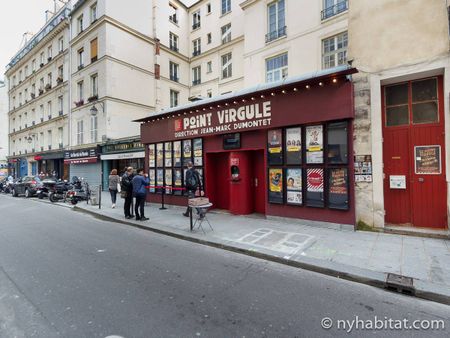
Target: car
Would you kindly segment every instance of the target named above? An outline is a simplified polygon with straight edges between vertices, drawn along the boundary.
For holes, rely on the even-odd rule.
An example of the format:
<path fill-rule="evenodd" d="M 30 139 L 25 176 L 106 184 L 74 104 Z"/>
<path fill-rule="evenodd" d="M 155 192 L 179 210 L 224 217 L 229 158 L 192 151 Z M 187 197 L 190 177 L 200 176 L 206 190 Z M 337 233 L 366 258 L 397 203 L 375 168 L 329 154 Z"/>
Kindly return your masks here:
<path fill-rule="evenodd" d="M 12 188 L 12 192 L 11 192 L 14 198 L 20 195 L 24 195 L 27 199 L 36 195 L 38 190 L 42 188 L 43 185 L 41 179 L 37 176 L 25 176 L 22 178 L 18 179 L 16 183 L 14 184 Z"/>

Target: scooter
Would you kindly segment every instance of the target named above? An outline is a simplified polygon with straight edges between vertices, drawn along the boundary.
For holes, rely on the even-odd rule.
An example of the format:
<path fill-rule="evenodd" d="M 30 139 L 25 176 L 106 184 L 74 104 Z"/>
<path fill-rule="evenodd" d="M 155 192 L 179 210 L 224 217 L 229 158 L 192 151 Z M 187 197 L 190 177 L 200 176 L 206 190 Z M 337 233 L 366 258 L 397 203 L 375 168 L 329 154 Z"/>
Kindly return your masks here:
<path fill-rule="evenodd" d="M 89 202 L 90 198 L 90 191 L 89 184 L 81 178 L 75 177 L 72 180 L 72 185 L 73 185 L 72 189 L 67 192 L 66 198 L 72 205 L 76 205 L 77 203 L 81 201 L 85 201 Z"/>
<path fill-rule="evenodd" d="M 49 195 L 49 200 L 53 203 L 63 200 L 65 203 L 67 195 L 67 192 L 72 189 L 72 185 L 66 181 L 59 180 L 53 187 L 50 188 Z"/>

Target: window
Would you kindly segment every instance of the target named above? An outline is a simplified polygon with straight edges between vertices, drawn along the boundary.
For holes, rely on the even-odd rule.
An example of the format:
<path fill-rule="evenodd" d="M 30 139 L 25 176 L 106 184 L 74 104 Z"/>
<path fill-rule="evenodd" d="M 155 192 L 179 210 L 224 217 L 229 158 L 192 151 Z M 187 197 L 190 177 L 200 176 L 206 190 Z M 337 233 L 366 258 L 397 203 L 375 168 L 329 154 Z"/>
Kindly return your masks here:
<path fill-rule="evenodd" d="M 28 75 L 28 66 L 25 66 L 24 74 L 25 78 L 28 77 L 29 73 Z"/>
<path fill-rule="evenodd" d="M 212 71 L 212 61 L 208 61 L 207 64 L 207 73 L 211 73 Z"/>
<path fill-rule="evenodd" d="M 232 53 L 228 53 L 228 54 L 223 55 L 221 59 L 222 59 L 222 77 L 223 79 L 228 78 L 232 76 Z"/>
<path fill-rule="evenodd" d="M 179 92 L 174 90 L 170 90 L 170 107 L 172 108 L 178 106 L 178 104 Z"/>
<path fill-rule="evenodd" d="M 207 35 L 207 44 L 211 44 L 212 42 L 212 35 L 213 34 L 209 33 Z"/>
<path fill-rule="evenodd" d="M 84 85 L 83 81 L 79 81 L 77 85 L 78 89 L 78 96 L 79 102 L 83 101 L 84 93 L 83 94 Z"/>
<path fill-rule="evenodd" d="M 175 63 L 170 61 L 169 64 L 170 76 L 170 80 L 178 82 L 179 80 L 179 65 Z"/>
<path fill-rule="evenodd" d="M 169 3 L 169 13 L 170 11 L 169 20 L 172 22 L 176 24 L 178 23 L 177 12 L 178 10 L 176 6 L 171 3 Z"/>
<path fill-rule="evenodd" d="M 193 85 L 197 85 L 201 83 L 201 66 L 196 66 L 198 67 L 193 68 Z"/>
<path fill-rule="evenodd" d="M 269 4 L 267 8 L 268 24 L 268 32 L 266 35 L 266 43 L 284 36 L 286 35 L 285 12 L 285 0 L 278 0 Z"/>
<path fill-rule="evenodd" d="M 93 4 L 90 8 L 90 15 L 91 23 L 94 23 L 97 19 L 97 3 Z"/>
<path fill-rule="evenodd" d="M 36 93 L 36 88 L 35 84 L 32 84 L 31 91 L 30 96 L 31 94 L 31 98 L 34 98 Z"/>
<path fill-rule="evenodd" d="M 97 142 L 98 134 L 98 117 L 96 116 L 91 116 L 91 130 L 90 134 L 91 138 L 91 143 L 93 143 Z"/>
<path fill-rule="evenodd" d="M 288 75 L 288 54 L 286 53 L 281 55 L 267 59 L 266 60 L 266 82 L 271 82 L 278 81 L 287 77 Z"/>
<path fill-rule="evenodd" d="M 40 145 L 42 149 L 43 149 L 45 141 L 44 138 L 44 133 L 42 132 L 40 132 L 39 141 L 40 139 Z"/>
<path fill-rule="evenodd" d="M 193 41 L 193 56 L 195 56 L 200 55 L 201 51 L 201 39 L 199 38 Z"/>
<path fill-rule="evenodd" d="M 78 49 L 78 69 L 80 69 L 84 67 L 84 50 L 82 47 L 79 51 Z"/>
<path fill-rule="evenodd" d="M 222 40 L 222 44 L 224 44 L 231 41 L 231 23 L 230 23 L 222 27 L 221 28 Z"/>
<path fill-rule="evenodd" d="M 409 125 L 411 120 L 413 124 L 436 123 L 439 121 L 438 108 L 437 78 L 430 79 L 419 80 L 406 83 L 398 84 L 385 87 L 385 110 L 386 126 L 391 127 L 396 126 Z"/>
<path fill-rule="evenodd" d="M 207 93 L 207 97 L 210 98 L 212 97 L 212 90 L 208 90 Z"/>
<path fill-rule="evenodd" d="M 222 0 L 221 13 L 223 15 L 231 11 L 231 0 Z"/>
<path fill-rule="evenodd" d="M 83 15 L 80 15 L 77 20 L 77 30 L 78 34 L 82 32 L 83 30 Z"/>
<path fill-rule="evenodd" d="M 52 73 L 49 73 L 47 77 L 47 83 L 48 87 L 51 87 L 52 85 Z"/>
<path fill-rule="evenodd" d="M 91 89 L 92 97 L 97 97 L 98 99 L 98 74 L 95 74 L 91 76 Z"/>
<path fill-rule="evenodd" d="M 84 143 L 84 139 L 83 120 L 79 120 L 81 121 L 77 121 L 77 143 L 78 145 L 82 145 Z"/>
<path fill-rule="evenodd" d="M 19 73 L 19 83 L 23 82 L 22 81 L 22 70 L 20 70 Z"/>
<path fill-rule="evenodd" d="M 36 69 L 36 61 L 34 58 L 32 61 L 32 72 L 34 73 Z"/>
<path fill-rule="evenodd" d="M 348 9 L 348 0 L 323 0 L 323 8 L 321 15 L 322 20 L 329 18 L 345 11 Z"/>
<path fill-rule="evenodd" d="M 348 35 L 346 31 L 342 33 L 337 35 L 329 38 L 324 39 L 322 42 L 322 65 L 324 69 L 330 68 L 345 64 L 347 60 L 347 55 Z"/>
<path fill-rule="evenodd" d="M 172 50 L 177 52 L 178 50 L 178 36 L 174 34 L 171 32 L 169 32 L 169 48 Z"/>
<path fill-rule="evenodd" d="M 24 94 L 25 102 L 29 101 L 28 100 L 28 91 L 29 90 L 25 89 Z"/>
<path fill-rule="evenodd" d="M 45 86 L 44 81 L 44 80 L 42 77 L 40 80 L 40 90 L 43 91 Z"/>
<path fill-rule="evenodd" d="M 97 61 L 98 55 L 98 39 L 96 38 L 90 42 L 91 61 L 92 62 L 93 62 Z"/>
<path fill-rule="evenodd" d="M 47 135 L 48 145 L 48 146 L 49 151 L 52 147 L 52 131 L 50 130 L 49 129 L 47 133 L 48 137 Z"/>
<path fill-rule="evenodd" d="M 49 46 L 47 50 L 48 61 L 50 61 L 52 58 L 52 46 Z"/>
<path fill-rule="evenodd" d="M 47 106 L 48 119 L 50 120 L 52 117 L 52 102 L 50 101 L 48 101 Z"/>
<path fill-rule="evenodd" d="M 212 12 L 211 7 L 211 3 L 208 3 L 207 6 L 207 14 L 210 14 Z"/>
<path fill-rule="evenodd" d="M 58 130 L 58 140 L 59 148 L 63 148 L 63 127 L 59 127 Z"/>
<path fill-rule="evenodd" d="M 41 52 L 40 57 L 40 66 L 42 67 L 44 64 L 45 59 L 44 52 Z"/>
<path fill-rule="evenodd" d="M 42 123 L 44 120 L 45 113 L 44 109 L 44 105 L 40 105 L 40 118 Z"/>
<path fill-rule="evenodd" d="M 62 37 L 60 38 L 59 38 L 58 42 L 58 46 L 59 52 L 63 52 L 64 48 L 64 38 Z"/>
<path fill-rule="evenodd" d="M 193 24 L 192 29 L 194 30 L 200 27 L 200 10 L 199 10 L 194 13 L 193 14 Z"/>
<path fill-rule="evenodd" d="M 63 96 L 59 96 L 58 99 L 58 105 L 59 115 L 61 116 L 63 113 L 63 107 L 64 109 L 63 102 Z"/>
<path fill-rule="evenodd" d="M 64 81 L 63 80 L 63 65 L 62 65 L 58 67 L 58 77 L 57 81 L 60 82 Z"/>

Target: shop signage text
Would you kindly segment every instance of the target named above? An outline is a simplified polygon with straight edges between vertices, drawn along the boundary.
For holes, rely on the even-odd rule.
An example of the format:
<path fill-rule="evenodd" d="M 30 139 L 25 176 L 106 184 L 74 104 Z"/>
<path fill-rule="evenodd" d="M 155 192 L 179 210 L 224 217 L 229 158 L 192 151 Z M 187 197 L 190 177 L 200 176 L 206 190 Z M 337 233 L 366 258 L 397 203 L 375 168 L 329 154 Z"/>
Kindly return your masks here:
<path fill-rule="evenodd" d="M 230 132 L 245 129 L 271 126 L 271 101 L 266 101 L 259 104 L 259 103 L 242 106 L 238 108 L 229 108 L 218 111 L 214 113 L 210 112 L 175 120 L 175 137 L 178 138 L 225 132 Z"/>
<path fill-rule="evenodd" d="M 95 148 L 90 148 L 92 149 L 88 149 L 69 151 L 65 152 L 64 157 L 66 159 L 73 159 L 91 157 L 97 157 L 97 149 Z"/>

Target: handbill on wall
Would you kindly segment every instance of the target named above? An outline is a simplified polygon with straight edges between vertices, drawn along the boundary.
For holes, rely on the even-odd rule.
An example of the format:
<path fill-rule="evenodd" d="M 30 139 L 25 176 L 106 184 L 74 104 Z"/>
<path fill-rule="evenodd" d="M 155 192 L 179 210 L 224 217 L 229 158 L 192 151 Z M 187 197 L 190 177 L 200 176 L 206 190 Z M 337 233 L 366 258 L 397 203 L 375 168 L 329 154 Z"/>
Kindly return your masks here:
<path fill-rule="evenodd" d="M 191 140 L 183 140 L 183 160 L 185 166 L 189 160 L 190 162 L 192 158 L 192 144 Z"/>
<path fill-rule="evenodd" d="M 172 193 L 172 189 L 171 188 L 173 183 L 172 182 L 172 169 L 165 169 L 165 178 L 166 194 L 170 194 Z"/>

